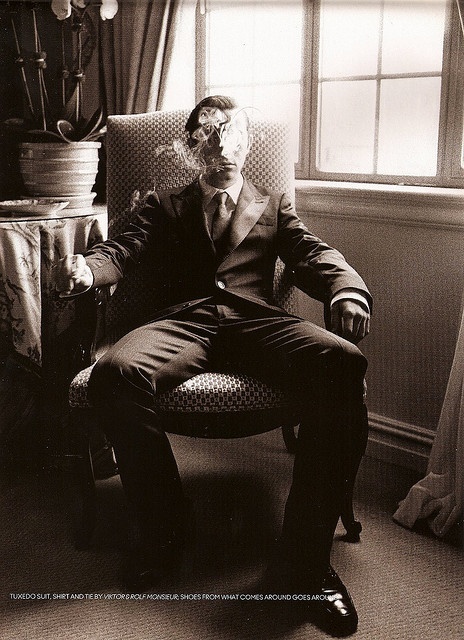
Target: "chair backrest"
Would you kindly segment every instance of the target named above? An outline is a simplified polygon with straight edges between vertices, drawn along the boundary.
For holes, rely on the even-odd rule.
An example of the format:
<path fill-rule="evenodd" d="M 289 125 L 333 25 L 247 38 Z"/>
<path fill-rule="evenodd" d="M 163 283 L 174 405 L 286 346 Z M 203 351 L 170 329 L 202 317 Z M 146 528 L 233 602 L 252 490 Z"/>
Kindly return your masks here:
<path fill-rule="evenodd" d="M 148 191 L 169 189 L 188 184 L 196 177 L 196 173 L 179 162 L 171 151 L 173 141 L 185 139 L 184 130 L 189 111 L 177 110 L 132 115 L 110 116 L 107 123 L 107 179 L 109 230 L 110 238 L 120 232 L 131 218 L 131 201 L 136 190 L 143 197 Z M 292 198 L 294 194 L 294 167 L 290 152 L 288 128 L 284 123 L 259 120 L 252 122 L 253 143 L 245 164 L 244 173 L 255 184 L 288 193 Z M 110 327 L 119 323 L 126 324 L 124 316 L 133 317 L 134 310 L 141 301 L 146 301 L 146 292 L 144 288 L 144 274 L 133 273 L 121 282 L 109 306 L 107 321 Z M 291 313 L 297 313 L 295 289 L 289 285 L 282 263 L 278 260 L 274 283 L 274 295 L 276 303 Z"/>

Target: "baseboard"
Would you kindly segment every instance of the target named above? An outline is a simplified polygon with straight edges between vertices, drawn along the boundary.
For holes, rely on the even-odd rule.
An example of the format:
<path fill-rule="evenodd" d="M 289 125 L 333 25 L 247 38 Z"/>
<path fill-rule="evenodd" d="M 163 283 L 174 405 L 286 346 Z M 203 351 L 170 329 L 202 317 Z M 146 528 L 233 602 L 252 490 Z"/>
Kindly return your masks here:
<path fill-rule="evenodd" d="M 377 459 L 420 472 L 425 472 L 435 432 L 426 428 L 413 425 L 373 413 L 369 413 L 369 423 L 370 429 L 368 446 L 365 454 Z"/>

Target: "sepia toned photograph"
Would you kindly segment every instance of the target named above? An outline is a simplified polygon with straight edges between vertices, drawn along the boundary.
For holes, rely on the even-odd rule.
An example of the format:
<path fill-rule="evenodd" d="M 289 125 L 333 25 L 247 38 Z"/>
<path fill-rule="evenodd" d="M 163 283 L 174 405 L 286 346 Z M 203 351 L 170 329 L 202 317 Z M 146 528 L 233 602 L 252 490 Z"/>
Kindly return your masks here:
<path fill-rule="evenodd" d="M 460 640 L 463 636 L 464 389 L 464 0 L 0 0 L 0 509 L 0 638 L 7 640 L 315 640 L 344 637 L 360 640 Z"/>

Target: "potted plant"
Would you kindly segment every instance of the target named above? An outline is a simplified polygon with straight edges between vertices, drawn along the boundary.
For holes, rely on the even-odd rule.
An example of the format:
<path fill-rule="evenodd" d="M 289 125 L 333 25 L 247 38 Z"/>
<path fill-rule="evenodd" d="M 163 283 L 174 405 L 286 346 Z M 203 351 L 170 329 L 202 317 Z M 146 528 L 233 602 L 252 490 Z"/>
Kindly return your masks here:
<path fill-rule="evenodd" d="M 84 92 L 85 70 L 91 59 L 96 43 L 95 26 L 93 17 L 96 4 L 93 0 L 51 0 L 50 4 L 26 3 L 9 3 L 10 19 L 19 77 L 23 94 L 24 118 L 9 118 L 4 124 L 19 140 L 19 166 L 27 194 L 31 196 L 50 197 L 64 197 L 82 206 L 93 200 L 92 188 L 97 174 L 100 140 L 105 132 L 102 106 L 98 107 L 90 117 L 84 117 Z M 102 20 L 113 18 L 118 8 L 117 0 L 98 0 Z M 52 63 L 40 31 L 45 32 L 49 39 L 49 46 L 57 59 Z"/>

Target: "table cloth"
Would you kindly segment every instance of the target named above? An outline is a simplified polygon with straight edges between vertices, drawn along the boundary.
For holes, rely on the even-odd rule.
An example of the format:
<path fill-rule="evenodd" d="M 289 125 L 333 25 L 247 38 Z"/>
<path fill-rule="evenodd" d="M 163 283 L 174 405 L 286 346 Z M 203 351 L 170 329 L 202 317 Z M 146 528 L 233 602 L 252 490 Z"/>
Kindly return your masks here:
<path fill-rule="evenodd" d="M 2 353 L 12 355 L 25 366 L 40 374 L 44 364 L 51 365 L 52 354 L 58 338 L 73 323 L 76 300 L 59 298 L 56 292 L 51 273 L 53 263 L 69 253 L 81 253 L 106 236 L 107 220 L 105 208 L 92 206 L 86 209 L 63 210 L 49 216 L 35 217 L 0 217 L 0 345 Z"/>

